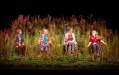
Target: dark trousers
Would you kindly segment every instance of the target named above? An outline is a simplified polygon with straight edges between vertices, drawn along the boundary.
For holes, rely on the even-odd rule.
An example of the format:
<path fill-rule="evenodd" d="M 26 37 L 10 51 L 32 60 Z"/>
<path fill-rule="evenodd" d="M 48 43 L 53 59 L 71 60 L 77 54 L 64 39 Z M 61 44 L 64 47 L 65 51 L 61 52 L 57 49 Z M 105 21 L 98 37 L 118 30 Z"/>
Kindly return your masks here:
<path fill-rule="evenodd" d="M 25 56 L 25 46 L 23 45 L 21 46 L 19 46 L 15 49 L 17 49 L 17 53 L 20 57 L 21 54 L 21 56 Z"/>
<path fill-rule="evenodd" d="M 96 52 L 97 53 L 101 52 L 99 51 L 101 50 L 99 45 L 97 44 L 93 45 L 91 45 L 92 53 Z"/>

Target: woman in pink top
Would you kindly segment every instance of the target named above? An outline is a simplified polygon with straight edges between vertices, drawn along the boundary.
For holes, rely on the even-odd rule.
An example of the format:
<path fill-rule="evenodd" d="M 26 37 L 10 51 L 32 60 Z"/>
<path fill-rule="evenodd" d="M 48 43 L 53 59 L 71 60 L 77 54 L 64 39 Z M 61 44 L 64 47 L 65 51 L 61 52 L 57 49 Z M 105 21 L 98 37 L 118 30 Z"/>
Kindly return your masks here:
<path fill-rule="evenodd" d="M 75 54 L 74 53 L 76 49 L 76 46 L 77 42 L 76 42 L 74 33 L 73 33 L 71 28 L 69 28 L 66 33 L 64 39 L 64 48 L 66 55 L 68 51 L 69 52 L 70 50 L 71 54 Z"/>

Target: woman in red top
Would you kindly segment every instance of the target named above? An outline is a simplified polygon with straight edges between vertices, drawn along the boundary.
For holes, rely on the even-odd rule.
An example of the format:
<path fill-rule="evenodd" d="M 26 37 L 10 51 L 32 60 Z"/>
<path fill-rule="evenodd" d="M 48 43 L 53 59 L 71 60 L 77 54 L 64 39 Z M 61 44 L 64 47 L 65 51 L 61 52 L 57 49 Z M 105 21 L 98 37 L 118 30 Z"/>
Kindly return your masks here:
<path fill-rule="evenodd" d="M 101 50 L 99 42 L 100 43 L 106 44 L 105 43 L 102 39 L 101 41 L 101 39 L 97 34 L 97 33 L 94 29 L 91 34 L 92 34 L 90 37 L 88 47 L 91 46 L 91 51 L 92 49 L 91 54 L 91 56 L 92 60 L 97 59 L 98 56 L 99 58 L 100 54 L 100 50 Z"/>

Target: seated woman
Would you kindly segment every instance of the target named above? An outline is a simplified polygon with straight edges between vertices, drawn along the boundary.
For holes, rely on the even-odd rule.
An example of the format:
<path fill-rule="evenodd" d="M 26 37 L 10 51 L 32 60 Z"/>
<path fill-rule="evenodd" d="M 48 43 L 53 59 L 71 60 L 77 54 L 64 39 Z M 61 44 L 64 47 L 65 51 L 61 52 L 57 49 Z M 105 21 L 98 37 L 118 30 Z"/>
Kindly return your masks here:
<path fill-rule="evenodd" d="M 107 44 L 98 36 L 97 31 L 93 30 L 90 37 L 88 47 L 90 46 L 91 48 L 91 57 L 93 61 L 96 59 L 98 59 L 96 58 L 100 56 L 100 52 L 101 48 L 100 47 L 100 43 L 103 43 L 105 45 Z"/>
<path fill-rule="evenodd" d="M 21 29 L 17 29 L 16 32 L 17 32 L 16 39 L 16 47 L 18 54 L 19 55 L 24 56 L 25 54 L 25 48 L 24 41 L 23 34 Z"/>
<path fill-rule="evenodd" d="M 51 43 L 51 42 L 48 36 L 48 31 L 49 30 L 45 29 L 43 30 L 43 34 L 41 34 L 38 40 L 41 52 L 44 54 L 46 54 L 49 50 L 49 46 Z"/>
<path fill-rule="evenodd" d="M 64 50 L 66 55 L 70 50 L 71 54 L 73 53 L 73 55 L 75 51 L 76 53 L 76 48 L 77 42 L 76 42 L 74 33 L 73 33 L 71 28 L 68 28 L 66 34 L 65 32 L 64 43 Z"/>

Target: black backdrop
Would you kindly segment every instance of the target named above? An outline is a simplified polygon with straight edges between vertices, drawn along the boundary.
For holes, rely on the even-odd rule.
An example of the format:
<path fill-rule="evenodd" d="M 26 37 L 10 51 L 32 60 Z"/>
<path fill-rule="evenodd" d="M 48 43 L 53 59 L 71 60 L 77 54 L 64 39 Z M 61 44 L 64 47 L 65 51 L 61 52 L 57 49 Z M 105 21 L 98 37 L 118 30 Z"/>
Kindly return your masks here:
<path fill-rule="evenodd" d="M 68 2 L 70 1 L 55 1 L 54 4 L 52 0 L 52 2 L 48 1 L 44 2 L 40 1 L 42 2 L 29 1 L 23 2 L 25 1 L 18 1 L 16 2 L 9 2 L 11 3 L 7 2 L 1 3 L 0 8 L 0 29 L 5 29 L 3 28 L 9 27 L 10 24 L 12 20 L 14 20 L 19 14 L 30 15 L 36 15 L 47 16 L 45 15 L 49 14 L 53 16 L 71 16 L 72 14 L 79 15 L 84 15 L 89 16 L 91 13 L 94 14 L 95 17 L 102 17 L 107 20 L 108 25 L 109 27 L 114 29 L 118 29 L 118 15 L 119 17 L 118 10 L 118 5 L 116 3 L 107 1 L 108 2 L 101 1 L 97 2 L 99 1 L 92 2 L 88 1 L 81 2 L 83 1 L 75 2 L 77 1 Z"/>

